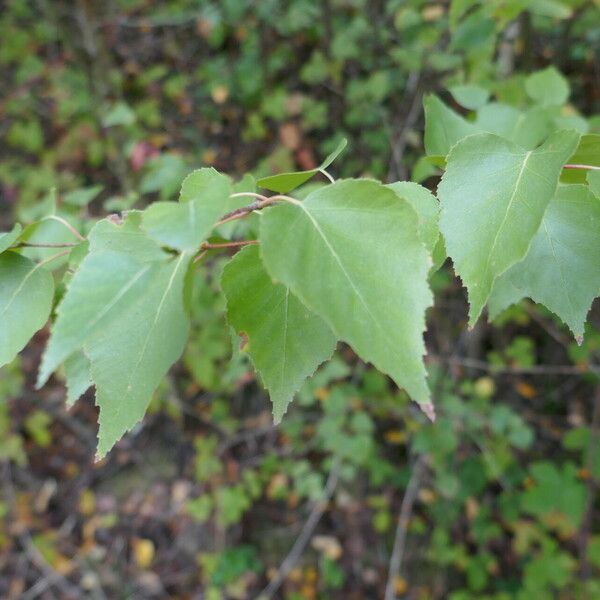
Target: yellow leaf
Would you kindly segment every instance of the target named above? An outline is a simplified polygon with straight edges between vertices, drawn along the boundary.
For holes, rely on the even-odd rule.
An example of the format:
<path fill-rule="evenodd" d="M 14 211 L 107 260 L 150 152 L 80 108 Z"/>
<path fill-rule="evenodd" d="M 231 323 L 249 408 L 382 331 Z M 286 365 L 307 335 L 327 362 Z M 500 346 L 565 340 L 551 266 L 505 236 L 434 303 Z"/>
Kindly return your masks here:
<path fill-rule="evenodd" d="M 154 558 L 155 552 L 155 548 L 153 542 L 148 539 L 136 538 L 132 540 L 133 550 L 133 557 L 137 566 L 142 569 L 147 569 L 151 564 Z"/>

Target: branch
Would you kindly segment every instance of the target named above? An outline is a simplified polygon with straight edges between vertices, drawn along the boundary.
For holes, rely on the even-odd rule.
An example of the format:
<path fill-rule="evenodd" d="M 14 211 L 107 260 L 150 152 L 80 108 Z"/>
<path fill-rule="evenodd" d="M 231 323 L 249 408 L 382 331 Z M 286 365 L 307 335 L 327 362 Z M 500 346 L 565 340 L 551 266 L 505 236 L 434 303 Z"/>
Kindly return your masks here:
<path fill-rule="evenodd" d="M 203 250 L 212 249 L 233 248 L 240 247 L 248 245 L 255 245 L 260 243 L 259 240 L 244 240 L 240 241 L 237 241 L 221 243 L 213 243 L 203 242 L 200 247 Z"/>
<path fill-rule="evenodd" d="M 451 365 L 458 365 L 491 373 L 523 375 L 527 374 L 534 375 L 585 375 L 591 373 L 600 375 L 600 367 L 588 364 L 584 366 L 558 365 L 538 365 L 530 367 L 506 367 L 493 365 L 479 360 L 457 357 L 450 357 L 446 358 L 430 354 L 430 358 L 439 363 L 445 363 Z"/>
<path fill-rule="evenodd" d="M 12 247 L 13 248 L 69 248 L 74 247 L 79 245 L 79 243 L 32 243 L 22 242 Z"/>
<path fill-rule="evenodd" d="M 403 498 L 400 510 L 392 554 L 390 560 L 384 600 L 396 600 L 395 587 L 395 579 L 399 576 L 402 565 L 405 547 L 408 526 L 412 513 L 413 506 L 420 486 L 425 464 L 425 455 L 421 455 L 414 463 L 413 471 L 411 476 Z"/>
<path fill-rule="evenodd" d="M 296 540 L 290 551 L 280 566 L 276 575 L 262 592 L 258 595 L 257 600 L 268 600 L 278 591 L 286 577 L 299 560 L 312 536 L 317 525 L 325 511 L 338 483 L 340 464 L 339 459 L 335 458 L 327 480 L 324 492 L 324 497 L 318 502 L 314 506 L 300 534 Z"/>

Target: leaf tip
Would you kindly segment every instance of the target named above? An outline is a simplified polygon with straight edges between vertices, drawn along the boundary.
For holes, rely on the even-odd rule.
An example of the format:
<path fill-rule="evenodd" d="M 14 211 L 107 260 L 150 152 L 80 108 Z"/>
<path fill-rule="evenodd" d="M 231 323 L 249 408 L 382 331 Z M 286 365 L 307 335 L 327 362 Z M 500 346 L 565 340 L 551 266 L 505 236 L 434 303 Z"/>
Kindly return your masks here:
<path fill-rule="evenodd" d="M 433 423 L 436 421 L 436 413 L 434 405 L 430 402 L 425 403 L 419 405 L 423 413 L 427 416 L 429 420 Z"/>

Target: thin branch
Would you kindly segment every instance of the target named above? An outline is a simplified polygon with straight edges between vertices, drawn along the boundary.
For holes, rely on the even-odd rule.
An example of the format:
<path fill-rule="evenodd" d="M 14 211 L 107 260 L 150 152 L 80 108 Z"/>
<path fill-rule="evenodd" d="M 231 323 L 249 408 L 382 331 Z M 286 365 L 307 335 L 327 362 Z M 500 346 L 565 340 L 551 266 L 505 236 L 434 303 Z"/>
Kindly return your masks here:
<path fill-rule="evenodd" d="M 600 166 L 589 165 L 585 164 L 567 164 L 562 168 L 569 169 L 576 169 L 591 170 L 595 170 L 600 171 Z"/>
<path fill-rule="evenodd" d="M 600 440 L 600 386 L 597 386 L 594 397 L 591 425 L 591 439 L 587 450 L 586 465 L 588 473 L 588 478 L 586 488 L 586 506 L 584 516 L 578 534 L 578 545 L 580 564 L 579 572 L 582 579 L 589 579 L 591 567 L 587 555 L 590 535 L 593 530 L 595 510 L 594 511 L 597 495 L 597 484 L 595 476 L 598 444 Z"/>
<path fill-rule="evenodd" d="M 79 245 L 79 243 L 32 243 L 22 242 L 11 247 L 14 248 L 71 248 Z"/>
<path fill-rule="evenodd" d="M 257 600 L 268 600 L 278 591 L 288 574 L 294 567 L 302 555 L 306 547 L 310 540 L 317 525 L 325 511 L 338 483 L 340 467 L 340 462 L 338 458 L 335 458 L 326 483 L 323 498 L 315 504 L 299 535 L 288 554 L 281 564 L 276 575 L 265 588 L 257 597 Z"/>
<path fill-rule="evenodd" d="M 242 247 L 248 245 L 255 245 L 260 243 L 259 240 L 243 240 L 241 241 L 237 241 L 222 243 L 211 243 L 205 242 L 200 245 L 201 249 L 205 250 L 212 249 L 233 248 Z"/>
<path fill-rule="evenodd" d="M 257 201 L 247 206 L 235 210 L 225 215 L 217 222 L 216 226 L 238 219 L 242 218 L 255 211 L 263 208 L 281 200 L 297 204 L 297 200 L 288 196 L 282 195 L 277 195 L 269 197 L 252 192 L 241 192 L 230 195 L 231 198 L 240 197 L 250 197 L 257 198 Z"/>
<path fill-rule="evenodd" d="M 393 549 L 389 565 L 388 576 L 385 593 L 384 600 L 396 600 L 395 587 L 395 579 L 400 574 L 407 536 L 407 531 L 413 508 L 421 482 L 425 464 L 425 455 L 421 455 L 415 462 L 411 476 L 402 501 L 395 536 Z"/>
<path fill-rule="evenodd" d="M 596 374 L 600 374 L 600 367 L 588 364 L 584 366 L 558 365 L 540 365 L 529 367 L 507 367 L 490 364 L 483 361 L 472 359 L 456 357 L 449 357 L 447 358 L 429 355 L 434 361 L 454 365 L 462 366 L 491 373 L 523 375 L 527 374 L 532 375 L 585 375 L 591 373 Z"/>

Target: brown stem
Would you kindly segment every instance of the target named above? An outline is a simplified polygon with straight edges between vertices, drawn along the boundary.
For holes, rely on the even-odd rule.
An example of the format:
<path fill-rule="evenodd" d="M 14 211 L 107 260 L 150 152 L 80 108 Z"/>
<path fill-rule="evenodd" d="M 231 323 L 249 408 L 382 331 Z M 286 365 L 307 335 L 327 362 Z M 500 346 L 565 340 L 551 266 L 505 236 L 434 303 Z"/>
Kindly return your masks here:
<path fill-rule="evenodd" d="M 12 247 L 13 248 L 22 248 L 20 247 L 28 248 L 26 247 L 35 248 L 67 248 L 74 247 L 80 245 L 77 243 L 62 243 L 58 244 L 48 243 L 32 243 L 22 242 Z"/>
<path fill-rule="evenodd" d="M 569 169 L 573 169 L 592 170 L 596 170 L 600 171 L 600 166 L 589 165 L 585 164 L 567 164 L 562 168 Z"/>
<path fill-rule="evenodd" d="M 234 248 L 248 245 L 259 244 L 259 240 L 243 240 L 241 241 L 230 242 L 222 243 L 208 243 L 206 242 L 202 243 L 201 248 L 205 250 L 208 249 Z"/>

